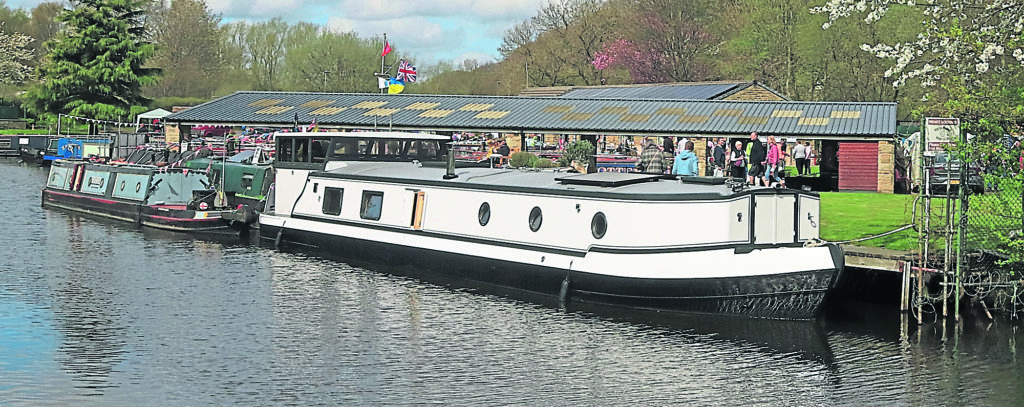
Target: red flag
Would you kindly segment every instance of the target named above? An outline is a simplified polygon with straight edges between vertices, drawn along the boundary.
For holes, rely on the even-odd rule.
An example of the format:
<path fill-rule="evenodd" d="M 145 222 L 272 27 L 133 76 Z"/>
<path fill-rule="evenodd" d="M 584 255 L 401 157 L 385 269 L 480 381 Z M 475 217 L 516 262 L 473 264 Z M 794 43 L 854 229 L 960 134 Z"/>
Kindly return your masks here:
<path fill-rule="evenodd" d="M 391 51 L 391 47 L 389 43 L 386 41 L 385 41 L 382 52 L 381 57 L 385 56 Z"/>

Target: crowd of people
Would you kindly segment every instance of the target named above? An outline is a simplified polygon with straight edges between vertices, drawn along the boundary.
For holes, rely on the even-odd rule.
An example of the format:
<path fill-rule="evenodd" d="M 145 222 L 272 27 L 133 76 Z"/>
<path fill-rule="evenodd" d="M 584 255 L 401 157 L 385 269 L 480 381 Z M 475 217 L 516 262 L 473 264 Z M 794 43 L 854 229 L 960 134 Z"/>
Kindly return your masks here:
<path fill-rule="evenodd" d="M 787 153 L 784 142 L 779 141 L 773 136 L 769 136 L 763 143 L 757 133 L 752 131 L 746 144 L 738 140 L 730 149 L 724 137 L 708 143 L 708 164 L 713 170 L 713 175 L 717 177 L 730 177 L 754 185 L 786 187 L 783 172 L 787 155 L 793 157 L 799 175 L 810 174 L 810 166 L 815 156 L 810 142 L 798 143 L 792 151 Z M 693 141 L 685 141 L 681 150 L 677 154 L 671 138 L 666 138 L 662 146 L 658 146 L 653 139 L 645 139 L 636 170 L 643 173 L 661 174 L 665 173 L 686 176 L 698 176 L 698 157 L 693 153 L 694 145 Z"/>

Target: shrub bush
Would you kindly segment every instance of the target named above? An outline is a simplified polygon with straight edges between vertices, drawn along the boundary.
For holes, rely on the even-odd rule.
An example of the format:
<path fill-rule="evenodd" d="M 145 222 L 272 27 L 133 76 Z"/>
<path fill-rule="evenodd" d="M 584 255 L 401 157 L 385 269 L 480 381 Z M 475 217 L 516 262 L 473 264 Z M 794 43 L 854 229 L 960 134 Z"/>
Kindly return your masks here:
<path fill-rule="evenodd" d="M 567 147 L 563 154 L 559 159 L 558 164 L 562 167 L 567 167 L 574 161 L 575 161 L 585 166 L 589 162 L 594 150 L 593 144 L 586 140 L 580 140 L 572 143 Z"/>
<path fill-rule="evenodd" d="M 534 167 L 536 162 L 538 161 L 538 157 L 531 153 L 523 151 L 522 151 L 511 154 L 509 161 L 510 166 L 514 168 L 530 167 Z"/>
<path fill-rule="evenodd" d="M 556 164 L 552 161 L 548 159 L 545 159 L 537 157 L 534 167 L 539 168 L 551 168 L 555 166 Z"/>

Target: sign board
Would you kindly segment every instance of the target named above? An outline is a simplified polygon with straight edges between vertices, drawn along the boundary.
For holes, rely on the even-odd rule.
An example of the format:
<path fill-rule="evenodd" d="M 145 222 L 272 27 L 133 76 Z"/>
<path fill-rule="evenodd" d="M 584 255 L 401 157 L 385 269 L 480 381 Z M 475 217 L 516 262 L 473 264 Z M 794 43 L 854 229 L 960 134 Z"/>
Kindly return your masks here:
<path fill-rule="evenodd" d="M 944 146 L 960 140 L 960 131 L 961 131 L 959 118 L 926 118 L 925 127 L 925 145 L 926 153 L 933 153 L 942 151 Z"/>
<path fill-rule="evenodd" d="M 165 143 L 180 143 L 180 131 L 177 125 L 164 125 L 165 137 Z"/>

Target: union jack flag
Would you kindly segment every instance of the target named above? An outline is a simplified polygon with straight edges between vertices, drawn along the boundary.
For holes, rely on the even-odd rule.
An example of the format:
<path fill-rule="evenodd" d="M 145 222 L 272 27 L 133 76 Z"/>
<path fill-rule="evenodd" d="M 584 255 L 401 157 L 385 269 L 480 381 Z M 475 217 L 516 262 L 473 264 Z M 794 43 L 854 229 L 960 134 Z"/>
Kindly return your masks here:
<path fill-rule="evenodd" d="M 411 65 L 406 60 L 402 60 L 400 64 L 396 78 L 405 82 L 411 83 L 416 81 L 417 75 L 416 67 Z"/>

